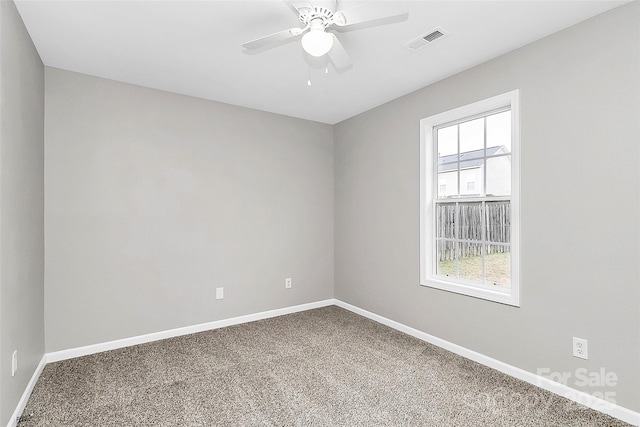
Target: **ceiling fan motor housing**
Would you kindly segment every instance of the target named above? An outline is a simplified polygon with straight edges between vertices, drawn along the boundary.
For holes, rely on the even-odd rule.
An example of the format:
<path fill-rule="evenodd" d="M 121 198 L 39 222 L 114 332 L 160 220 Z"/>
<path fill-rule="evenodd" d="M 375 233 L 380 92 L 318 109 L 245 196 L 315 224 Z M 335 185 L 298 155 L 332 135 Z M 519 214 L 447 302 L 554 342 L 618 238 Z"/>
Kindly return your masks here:
<path fill-rule="evenodd" d="M 322 27 L 326 28 L 331 24 L 331 20 L 334 14 L 329 8 L 314 6 L 316 7 L 310 8 L 303 8 L 299 9 L 299 19 L 302 24 L 306 26 L 310 24 L 313 21 L 317 20 L 321 20 L 322 24 Z"/>

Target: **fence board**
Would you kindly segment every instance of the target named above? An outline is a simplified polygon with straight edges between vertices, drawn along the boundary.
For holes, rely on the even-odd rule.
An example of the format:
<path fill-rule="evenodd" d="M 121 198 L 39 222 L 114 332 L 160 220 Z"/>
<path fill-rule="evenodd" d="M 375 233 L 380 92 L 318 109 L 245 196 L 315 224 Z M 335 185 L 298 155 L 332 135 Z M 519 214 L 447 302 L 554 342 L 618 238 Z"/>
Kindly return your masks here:
<path fill-rule="evenodd" d="M 473 203 L 449 203 L 437 205 L 436 214 L 436 236 L 440 239 L 456 239 L 456 209 L 458 213 L 459 228 L 457 230 L 458 240 L 474 240 L 478 242 L 458 242 L 460 257 L 480 256 L 482 252 L 482 229 L 484 220 L 485 228 L 486 254 L 510 252 L 510 212 L 510 202 L 499 201 L 501 202 Z M 438 259 L 442 261 L 455 259 L 456 249 L 456 242 L 451 240 L 438 240 Z"/>

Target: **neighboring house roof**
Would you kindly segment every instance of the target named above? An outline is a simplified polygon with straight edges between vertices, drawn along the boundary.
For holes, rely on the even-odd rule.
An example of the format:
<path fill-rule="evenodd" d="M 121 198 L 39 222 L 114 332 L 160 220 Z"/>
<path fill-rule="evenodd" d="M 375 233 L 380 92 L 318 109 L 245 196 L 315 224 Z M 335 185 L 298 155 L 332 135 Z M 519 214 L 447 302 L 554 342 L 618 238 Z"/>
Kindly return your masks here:
<path fill-rule="evenodd" d="M 460 153 L 460 169 L 478 168 L 484 164 L 484 149 L 479 149 Z M 458 157 L 457 153 L 452 155 L 443 156 L 438 158 L 438 173 L 456 170 L 458 167 Z M 494 156 L 497 154 L 508 153 L 505 147 L 503 145 L 499 146 L 489 147 L 486 150 L 486 157 Z"/>

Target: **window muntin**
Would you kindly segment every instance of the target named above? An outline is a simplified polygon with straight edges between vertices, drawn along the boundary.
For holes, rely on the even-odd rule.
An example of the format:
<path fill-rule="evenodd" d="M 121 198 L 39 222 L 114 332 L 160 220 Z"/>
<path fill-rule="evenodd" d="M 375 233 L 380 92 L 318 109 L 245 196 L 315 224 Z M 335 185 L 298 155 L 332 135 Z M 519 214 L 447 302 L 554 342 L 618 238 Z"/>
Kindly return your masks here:
<path fill-rule="evenodd" d="M 519 171 L 518 92 L 515 91 L 422 120 L 421 169 L 421 284 L 442 289 L 514 305 L 519 305 L 518 257 Z"/>

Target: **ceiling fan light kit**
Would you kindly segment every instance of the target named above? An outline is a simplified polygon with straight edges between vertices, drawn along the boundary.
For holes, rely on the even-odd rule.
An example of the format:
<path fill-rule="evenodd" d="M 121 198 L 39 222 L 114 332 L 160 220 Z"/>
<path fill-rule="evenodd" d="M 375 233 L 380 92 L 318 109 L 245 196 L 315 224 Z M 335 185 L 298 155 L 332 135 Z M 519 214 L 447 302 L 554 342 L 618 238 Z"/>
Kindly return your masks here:
<path fill-rule="evenodd" d="M 323 28 L 318 29 L 312 29 L 302 37 L 301 43 L 305 51 L 309 54 L 315 57 L 320 57 L 328 53 L 331 49 L 333 45 L 333 37 L 329 34 L 325 32 Z"/>
<path fill-rule="evenodd" d="M 326 33 L 325 28 L 331 24 L 331 20 L 333 16 L 333 12 L 327 8 L 321 7 L 304 7 L 299 10 L 299 18 L 301 23 L 310 30 L 302 37 L 301 43 L 305 51 L 309 54 L 315 57 L 319 57 L 328 53 L 331 49 L 333 45 L 333 39 L 330 34 Z"/>

